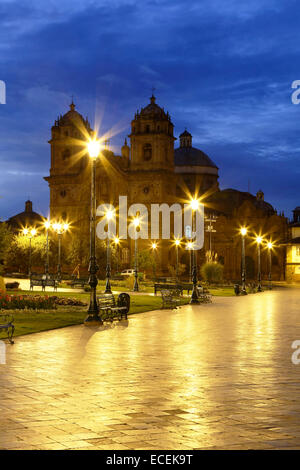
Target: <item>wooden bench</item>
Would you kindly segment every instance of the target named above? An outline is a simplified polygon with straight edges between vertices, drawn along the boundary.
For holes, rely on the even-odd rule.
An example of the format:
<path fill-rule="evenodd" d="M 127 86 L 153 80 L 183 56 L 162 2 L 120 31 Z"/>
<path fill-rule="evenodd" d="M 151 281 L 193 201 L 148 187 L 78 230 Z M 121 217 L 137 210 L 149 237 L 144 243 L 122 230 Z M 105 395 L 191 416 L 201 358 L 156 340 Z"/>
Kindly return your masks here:
<path fill-rule="evenodd" d="M 180 299 L 181 291 L 178 289 L 173 289 L 163 289 L 161 290 L 162 302 L 162 308 L 177 308 L 178 305 L 180 305 Z"/>
<path fill-rule="evenodd" d="M 129 294 L 125 293 L 120 293 L 116 301 L 116 297 L 112 294 L 102 294 L 97 296 L 97 301 L 98 303 L 100 316 L 103 320 L 112 321 L 117 318 L 120 321 L 122 318 L 127 319 L 127 315 L 129 311 L 130 307 L 130 298 Z"/>
<path fill-rule="evenodd" d="M 55 288 L 54 289 L 54 291 L 57 291 L 58 281 L 55 276 L 47 274 L 49 275 L 43 274 L 32 274 L 30 277 L 30 291 L 31 289 L 32 291 L 34 286 L 38 286 L 42 287 L 42 291 L 45 291 L 45 287 L 47 286 Z"/>
<path fill-rule="evenodd" d="M 44 291 L 46 286 L 53 287 L 55 292 L 56 290 L 57 292 L 57 287 L 59 282 L 58 281 L 56 277 L 49 275 L 44 280 L 44 285 L 43 289 Z"/>
<path fill-rule="evenodd" d="M 197 290 L 198 298 L 201 304 L 202 303 L 212 303 L 212 296 L 209 292 L 208 289 L 202 287 L 198 287 Z"/>
<path fill-rule="evenodd" d="M 42 287 L 42 290 L 44 290 L 44 286 L 43 275 L 41 274 L 31 274 L 30 279 L 30 290 L 33 290 L 33 287 L 36 286 Z"/>
<path fill-rule="evenodd" d="M 15 328 L 13 322 L 15 321 L 14 320 L 13 316 L 8 314 L 0 314 L 0 330 L 8 331 L 7 332 L 7 338 L 11 344 L 14 344 L 13 337 L 14 332 Z"/>
<path fill-rule="evenodd" d="M 71 287 L 73 287 L 73 288 L 77 286 L 83 288 L 88 285 L 89 279 L 90 278 L 73 278 L 71 282 Z"/>
<path fill-rule="evenodd" d="M 158 291 L 167 290 L 179 290 L 182 296 L 183 291 L 183 287 L 182 289 L 181 285 L 168 283 L 155 283 L 154 286 L 154 294 L 156 295 Z"/>

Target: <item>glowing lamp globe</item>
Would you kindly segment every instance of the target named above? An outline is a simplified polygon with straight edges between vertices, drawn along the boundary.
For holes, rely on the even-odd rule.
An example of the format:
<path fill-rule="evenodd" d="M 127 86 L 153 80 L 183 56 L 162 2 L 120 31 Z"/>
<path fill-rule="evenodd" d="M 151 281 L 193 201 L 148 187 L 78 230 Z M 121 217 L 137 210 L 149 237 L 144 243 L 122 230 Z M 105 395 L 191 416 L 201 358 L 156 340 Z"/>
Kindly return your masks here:
<path fill-rule="evenodd" d="M 96 140 L 91 140 L 87 145 L 89 154 L 91 158 L 97 158 L 100 152 L 100 147 L 101 149 L 100 142 Z"/>

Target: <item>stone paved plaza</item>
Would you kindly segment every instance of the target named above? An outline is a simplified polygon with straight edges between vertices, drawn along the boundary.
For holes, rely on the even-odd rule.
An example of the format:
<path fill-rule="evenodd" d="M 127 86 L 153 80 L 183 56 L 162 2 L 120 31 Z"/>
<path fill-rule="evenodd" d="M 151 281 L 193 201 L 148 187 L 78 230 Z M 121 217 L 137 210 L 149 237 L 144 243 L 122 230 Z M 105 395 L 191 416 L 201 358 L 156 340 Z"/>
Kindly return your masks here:
<path fill-rule="evenodd" d="M 129 321 L 106 326 L 100 329 L 77 326 L 17 338 L 14 346 L 7 345 L 7 364 L 0 367 L 0 449 L 224 449 L 259 449 L 300 448 L 300 366 L 291 364 L 292 342 L 300 337 L 300 288 L 279 290 L 243 297 L 214 298 L 212 305 L 186 306 L 174 311 L 159 311 L 131 316 Z"/>

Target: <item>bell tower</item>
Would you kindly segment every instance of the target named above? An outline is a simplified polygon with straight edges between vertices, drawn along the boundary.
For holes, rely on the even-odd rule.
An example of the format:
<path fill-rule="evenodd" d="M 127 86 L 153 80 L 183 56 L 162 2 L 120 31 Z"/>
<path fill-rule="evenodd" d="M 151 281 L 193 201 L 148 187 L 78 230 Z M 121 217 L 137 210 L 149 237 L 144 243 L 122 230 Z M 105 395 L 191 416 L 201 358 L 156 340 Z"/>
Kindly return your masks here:
<path fill-rule="evenodd" d="M 173 171 L 174 167 L 174 139 L 173 131 L 174 127 L 171 121 L 169 113 L 155 103 L 156 99 L 152 94 L 150 99 L 150 103 L 144 108 L 136 112 L 135 116 L 131 123 L 131 134 L 129 135 L 131 143 L 131 170 L 143 170 L 147 171 L 156 170 L 169 170 Z"/>
<path fill-rule="evenodd" d="M 80 159 L 77 157 L 82 149 L 81 141 L 86 139 L 86 135 L 91 135 L 92 131 L 88 119 L 84 119 L 75 109 L 75 105 L 73 101 L 70 105 L 70 109 L 66 114 L 58 116 L 53 125 L 51 131 L 51 139 L 49 142 L 51 146 L 51 167 L 50 174 L 60 174 L 79 171 L 80 166 Z"/>

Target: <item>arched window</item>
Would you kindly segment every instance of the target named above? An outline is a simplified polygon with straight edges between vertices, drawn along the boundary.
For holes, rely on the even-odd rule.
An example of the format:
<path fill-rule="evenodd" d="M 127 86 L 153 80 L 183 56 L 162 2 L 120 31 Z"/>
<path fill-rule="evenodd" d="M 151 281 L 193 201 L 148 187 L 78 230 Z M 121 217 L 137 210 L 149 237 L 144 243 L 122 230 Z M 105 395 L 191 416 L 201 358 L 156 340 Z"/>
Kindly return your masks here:
<path fill-rule="evenodd" d="M 192 227 L 190 225 L 186 225 L 185 228 L 185 236 L 187 239 L 191 239 L 192 237 Z"/>
<path fill-rule="evenodd" d="M 145 144 L 143 148 L 143 153 L 144 159 L 145 161 L 149 161 L 152 157 L 152 148 L 151 144 Z"/>
<path fill-rule="evenodd" d="M 146 125 L 145 131 L 147 132 L 145 133 L 149 133 L 150 131 L 150 125 Z"/>
<path fill-rule="evenodd" d="M 122 252 L 122 263 L 127 264 L 125 263 L 129 263 L 129 249 L 127 248 L 123 248 L 121 254 Z"/>
<path fill-rule="evenodd" d="M 65 160 L 69 159 L 71 155 L 71 153 L 70 149 L 66 148 L 68 149 L 65 149 L 62 153 L 62 159 Z"/>
<path fill-rule="evenodd" d="M 224 265 L 224 256 L 219 256 L 218 258 L 218 262 L 223 265 Z"/>

